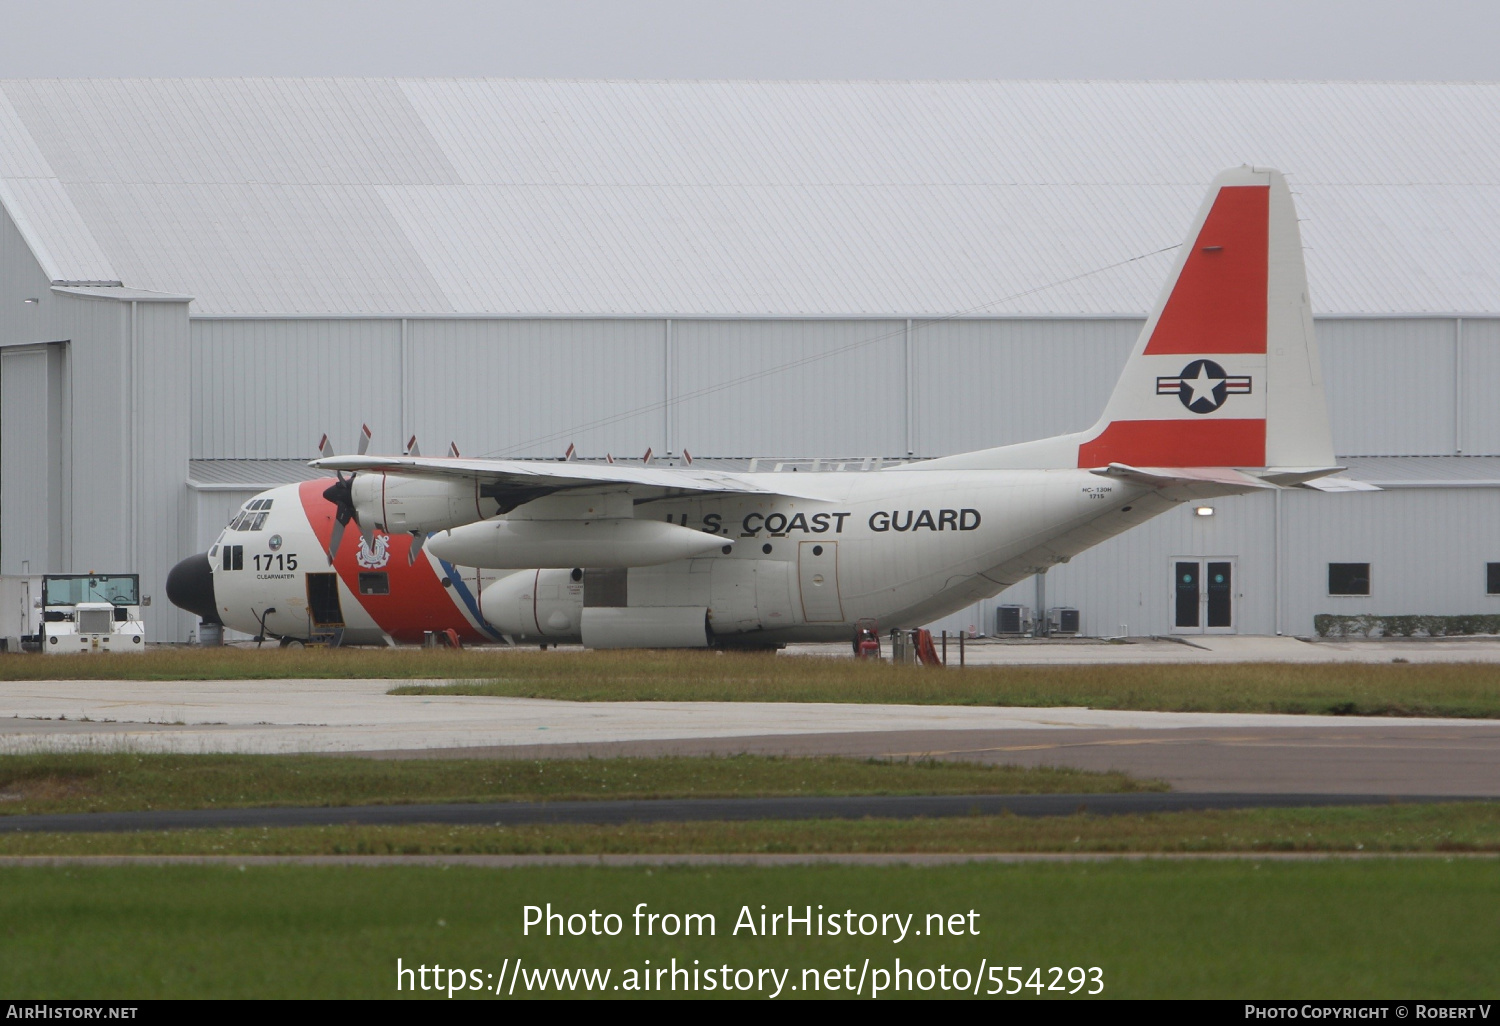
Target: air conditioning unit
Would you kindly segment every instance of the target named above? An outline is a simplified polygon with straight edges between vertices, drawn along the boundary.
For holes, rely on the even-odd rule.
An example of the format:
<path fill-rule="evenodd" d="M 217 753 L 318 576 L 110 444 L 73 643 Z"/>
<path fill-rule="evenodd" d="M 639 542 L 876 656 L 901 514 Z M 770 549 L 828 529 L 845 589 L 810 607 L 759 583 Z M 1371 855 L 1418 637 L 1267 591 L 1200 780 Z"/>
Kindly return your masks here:
<path fill-rule="evenodd" d="M 1020 605 L 1002 605 L 997 607 L 996 614 L 996 635 L 1000 636 L 1011 635 L 1021 635 L 1027 633 L 1031 628 L 1029 607 Z"/>
<path fill-rule="evenodd" d="M 1080 613 L 1078 609 L 1069 607 L 1054 607 L 1048 610 L 1048 621 L 1051 634 L 1078 634 L 1080 627 Z"/>

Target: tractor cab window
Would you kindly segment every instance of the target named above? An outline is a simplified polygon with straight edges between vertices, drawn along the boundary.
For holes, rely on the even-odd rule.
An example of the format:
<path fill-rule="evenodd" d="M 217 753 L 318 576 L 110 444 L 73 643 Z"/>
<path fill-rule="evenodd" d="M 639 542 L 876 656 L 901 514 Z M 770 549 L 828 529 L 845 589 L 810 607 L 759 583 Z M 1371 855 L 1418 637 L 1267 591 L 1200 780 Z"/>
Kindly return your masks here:
<path fill-rule="evenodd" d="M 135 576 L 117 575 L 81 575 L 74 577 L 46 578 L 44 589 L 44 606 L 76 605 L 82 602 L 110 602 L 116 605 L 138 605 L 138 580 Z"/>

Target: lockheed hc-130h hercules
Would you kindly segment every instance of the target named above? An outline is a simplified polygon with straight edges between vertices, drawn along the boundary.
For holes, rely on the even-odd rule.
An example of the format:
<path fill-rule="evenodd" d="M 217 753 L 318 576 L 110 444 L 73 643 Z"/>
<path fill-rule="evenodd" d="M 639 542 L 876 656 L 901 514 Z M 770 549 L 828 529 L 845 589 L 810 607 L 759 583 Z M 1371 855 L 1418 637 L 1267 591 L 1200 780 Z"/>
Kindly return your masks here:
<path fill-rule="evenodd" d="M 511 640 L 607 647 L 773 646 L 795 641 L 848 640 L 858 621 L 874 619 L 884 628 L 914 627 L 948 615 L 1187 501 L 1303 484 L 1335 471 L 1297 218 L 1284 177 L 1274 170 L 1242 167 L 1216 177 L 1099 421 L 1081 432 L 859 473 L 756 474 L 636 465 L 368 455 L 324 456 L 311 464 L 337 476 L 269 490 L 249 502 L 210 550 L 178 564 L 168 585 L 173 602 L 208 619 L 262 637 L 307 640 L 338 630 L 345 642 L 417 641 L 430 631 L 454 630 L 464 640 Z"/>

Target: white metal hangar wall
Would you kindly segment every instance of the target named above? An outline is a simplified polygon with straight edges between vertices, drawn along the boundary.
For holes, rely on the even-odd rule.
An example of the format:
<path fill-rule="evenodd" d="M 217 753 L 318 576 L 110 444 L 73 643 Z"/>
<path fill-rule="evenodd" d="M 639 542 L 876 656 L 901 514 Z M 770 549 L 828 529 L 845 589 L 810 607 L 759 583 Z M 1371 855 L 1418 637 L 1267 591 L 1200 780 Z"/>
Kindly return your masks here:
<path fill-rule="evenodd" d="M 415 432 L 430 453 L 455 440 L 466 454 L 556 455 L 571 442 L 586 454 L 694 451 L 698 456 L 931 456 L 1077 429 L 1097 415 L 1207 182 L 1220 168 L 1253 159 L 1294 173 L 1338 451 L 1358 474 L 1392 485 L 1385 493 L 1222 500 L 1208 519 L 1181 510 L 1047 573 L 1047 603 L 1080 607 L 1086 634 L 1167 633 L 1172 565 L 1178 556 L 1234 560 L 1239 631 L 1306 633 L 1316 612 L 1487 612 L 1500 602 L 1485 589 L 1484 561 L 1500 561 L 1500 469 L 1500 423 L 1500 85 L 1357 83 L 644 83 L 396 80 L 18 81 L 0 86 L 0 572 L 135 568 L 143 574 L 154 639 L 185 639 L 193 624 L 165 603 L 161 582 L 175 560 L 206 547 L 236 505 L 258 488 L 297 475 L 324 430 L 346 447 L 364 422 L 387 451 Z M 1357 599 L 1327 595 L 1327 562 L 1372 562 L 1373 594 Z M 995 601 L 945 625 L 990 628 Z M 997 601 L 1036 602 L 1030 581 Z"/>

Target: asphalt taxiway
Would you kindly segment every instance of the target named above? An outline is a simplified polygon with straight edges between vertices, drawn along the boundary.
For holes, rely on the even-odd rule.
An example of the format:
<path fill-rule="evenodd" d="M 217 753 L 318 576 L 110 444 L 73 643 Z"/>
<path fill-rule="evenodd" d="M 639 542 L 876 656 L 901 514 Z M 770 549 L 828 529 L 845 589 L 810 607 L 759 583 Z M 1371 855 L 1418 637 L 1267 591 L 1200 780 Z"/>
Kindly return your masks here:
<path fill-rule="evenodd" d="M 0 682 L 0 752 L 115 751 L 361 754 L 388 757 L 554 758 L 588 756 L 739 753 L 953 759 L 1119 771 L 1167 781 L 1176 791 L 1187 793 L 1500 797 L 1500 722 L 1481 720 L 1150 712 L 1074 708 L 1003 708 L 814 703 L 578 702 L 454 695 L 399 696 L 386 694 L 399 680 L 261 680 L 184 682 L 54 681 Z"/>

